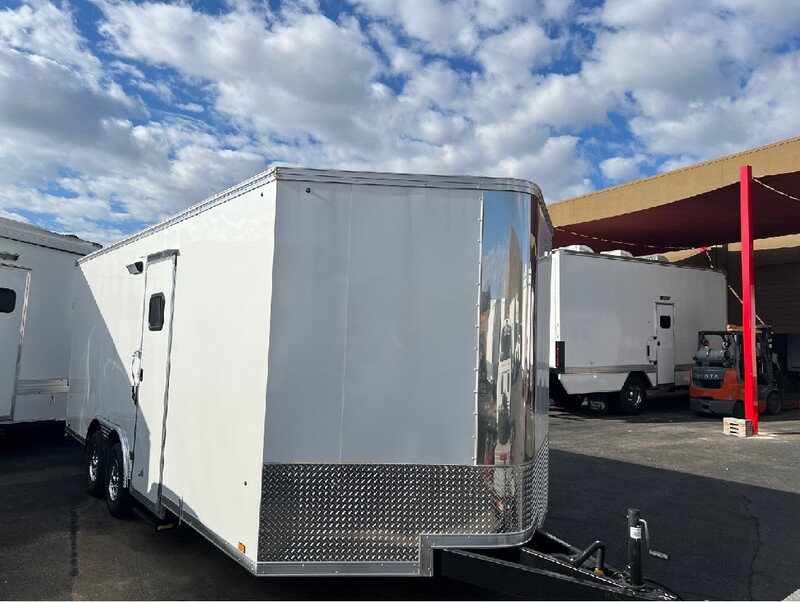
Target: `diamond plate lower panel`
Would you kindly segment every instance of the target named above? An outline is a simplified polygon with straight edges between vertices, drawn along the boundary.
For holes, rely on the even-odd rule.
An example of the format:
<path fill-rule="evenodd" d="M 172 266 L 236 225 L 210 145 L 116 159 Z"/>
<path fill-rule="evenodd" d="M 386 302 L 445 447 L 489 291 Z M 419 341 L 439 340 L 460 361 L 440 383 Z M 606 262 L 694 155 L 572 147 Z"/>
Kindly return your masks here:
<path fill-rule="evenodd" d="M 547 506 L 549 446 L 546 440 L 533 463 L 513 466 L 324 464 L 265 464 L 263 470 L 258 562 L 415 562 L 419 560 L 419 537 L 423 534 L 499 534 L 521 532 L 541 526 Z"/>

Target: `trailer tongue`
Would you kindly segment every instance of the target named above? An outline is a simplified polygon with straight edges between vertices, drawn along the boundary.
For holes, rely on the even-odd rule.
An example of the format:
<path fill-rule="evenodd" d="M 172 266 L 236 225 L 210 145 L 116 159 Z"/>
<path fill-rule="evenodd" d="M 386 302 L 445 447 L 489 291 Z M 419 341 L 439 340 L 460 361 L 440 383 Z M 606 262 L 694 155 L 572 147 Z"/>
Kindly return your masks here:
<path fill-rule="evenodd" d="M 436 574 L 510 595 L 528 599 L 619 600 L 679 600 L 678 596 L 666 588 L 642 577 L 642 558 L 644 553 L 665 560 L 669 558 L 666 554 L 650 549 L 647 523 L 640 516 L 639 510 L 629 509 L 628 514 L 628 565 L 623 572 L 605 564 L 605 543 L 596 540 L 583 551 L 542 530 L 537 530 L 531 539 L 522 546 L 495 550 L 461 549 L 443 549 L 436 552 Z"/>

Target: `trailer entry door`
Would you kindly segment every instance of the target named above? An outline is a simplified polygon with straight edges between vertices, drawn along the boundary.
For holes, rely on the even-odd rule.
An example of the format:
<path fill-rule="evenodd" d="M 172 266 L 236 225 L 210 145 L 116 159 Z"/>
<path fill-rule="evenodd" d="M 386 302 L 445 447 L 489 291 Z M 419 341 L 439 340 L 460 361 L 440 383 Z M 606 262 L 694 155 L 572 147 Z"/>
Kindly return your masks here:
<path fill-rule="evenodd" d="M 146 498 L 156 511 L 160 509 L 161 489 L 163 470 L 163 453 L 166 436 L 165 428 L 169 394 L 170 357 L 172 342 L 172 326 L 177 258 L 177 251 L 166 251 L 148 257 L 145 270 L 145 293 L 143 303 L 143 320 L 138 373 L 134 374 L 134 384 L 138 384 L 136 422 L 134 440 L 134 456 L 132 476 L 132 489 Z"/>
<path fill-rule="evenodd" d="M 675 382 L 674 324 L 674 307 L 672 304 L 656 303 L 656 350 L 657 372 L 657 385 L 670 384 Z"/>
<path fill-rule="evenodd" d="M 30 270 L 13 266 L 0 265 L 0 420 L 13 418 L 16 387 L 20 361 L 28 293 L 30 282 Z"/>

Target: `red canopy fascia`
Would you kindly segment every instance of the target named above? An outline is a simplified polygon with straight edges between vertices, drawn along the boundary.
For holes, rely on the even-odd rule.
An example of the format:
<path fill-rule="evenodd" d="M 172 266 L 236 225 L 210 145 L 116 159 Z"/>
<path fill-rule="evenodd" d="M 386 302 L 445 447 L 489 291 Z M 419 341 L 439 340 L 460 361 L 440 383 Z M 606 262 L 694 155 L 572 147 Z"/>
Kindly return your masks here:
<path fill-rule="evenodd" d="M 740 190 L 737 182 L 692 197 L 646 209 L 585 222 L 557 227 L 554 237 L 554 248 L 575 244 L 589 245 L 594 251 L 624 249 L 637 256 L 683 249 L 694 249 L 740 241 Z M 800 172 L 791 172 L 759 177 L 753 183 L 753 215 L 754 237 L 758 239 L 800 233 L 800 199 Z"/>

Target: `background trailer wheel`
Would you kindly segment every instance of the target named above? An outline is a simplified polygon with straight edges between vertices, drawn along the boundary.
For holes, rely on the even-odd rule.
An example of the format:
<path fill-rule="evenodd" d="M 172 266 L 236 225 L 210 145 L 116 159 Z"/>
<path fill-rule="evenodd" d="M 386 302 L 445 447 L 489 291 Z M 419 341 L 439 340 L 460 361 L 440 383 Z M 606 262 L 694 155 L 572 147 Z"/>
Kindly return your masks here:
<path fill-rule="evenodd" d="M 90 495 L 100 498 L 105 496 L 106 442 L 101 430 L 97 430 L 88 438 L 86 449 L 86 469 L 87 489 Z"/>
<path fill-rule="evenodd" d="M 131 512 L 131 500 L 130 493 L 124 485 L 123 458 L 122 449 L 120 443 L 116 443 L 109 452 L 106 470 L 106 495 L 107 507 L 111 515 L 120 518 L 125 518 L 129 516 Z"/>
<path fill-rule="evenodd" d="M 614 400 L 616 408 L 621 414 L 631 415 L 640 413 L 646 401 L 647 393 L 647 385 L 641 377 L 635 374 L 630 374 L 627 379 L 621 390 Z"/>

